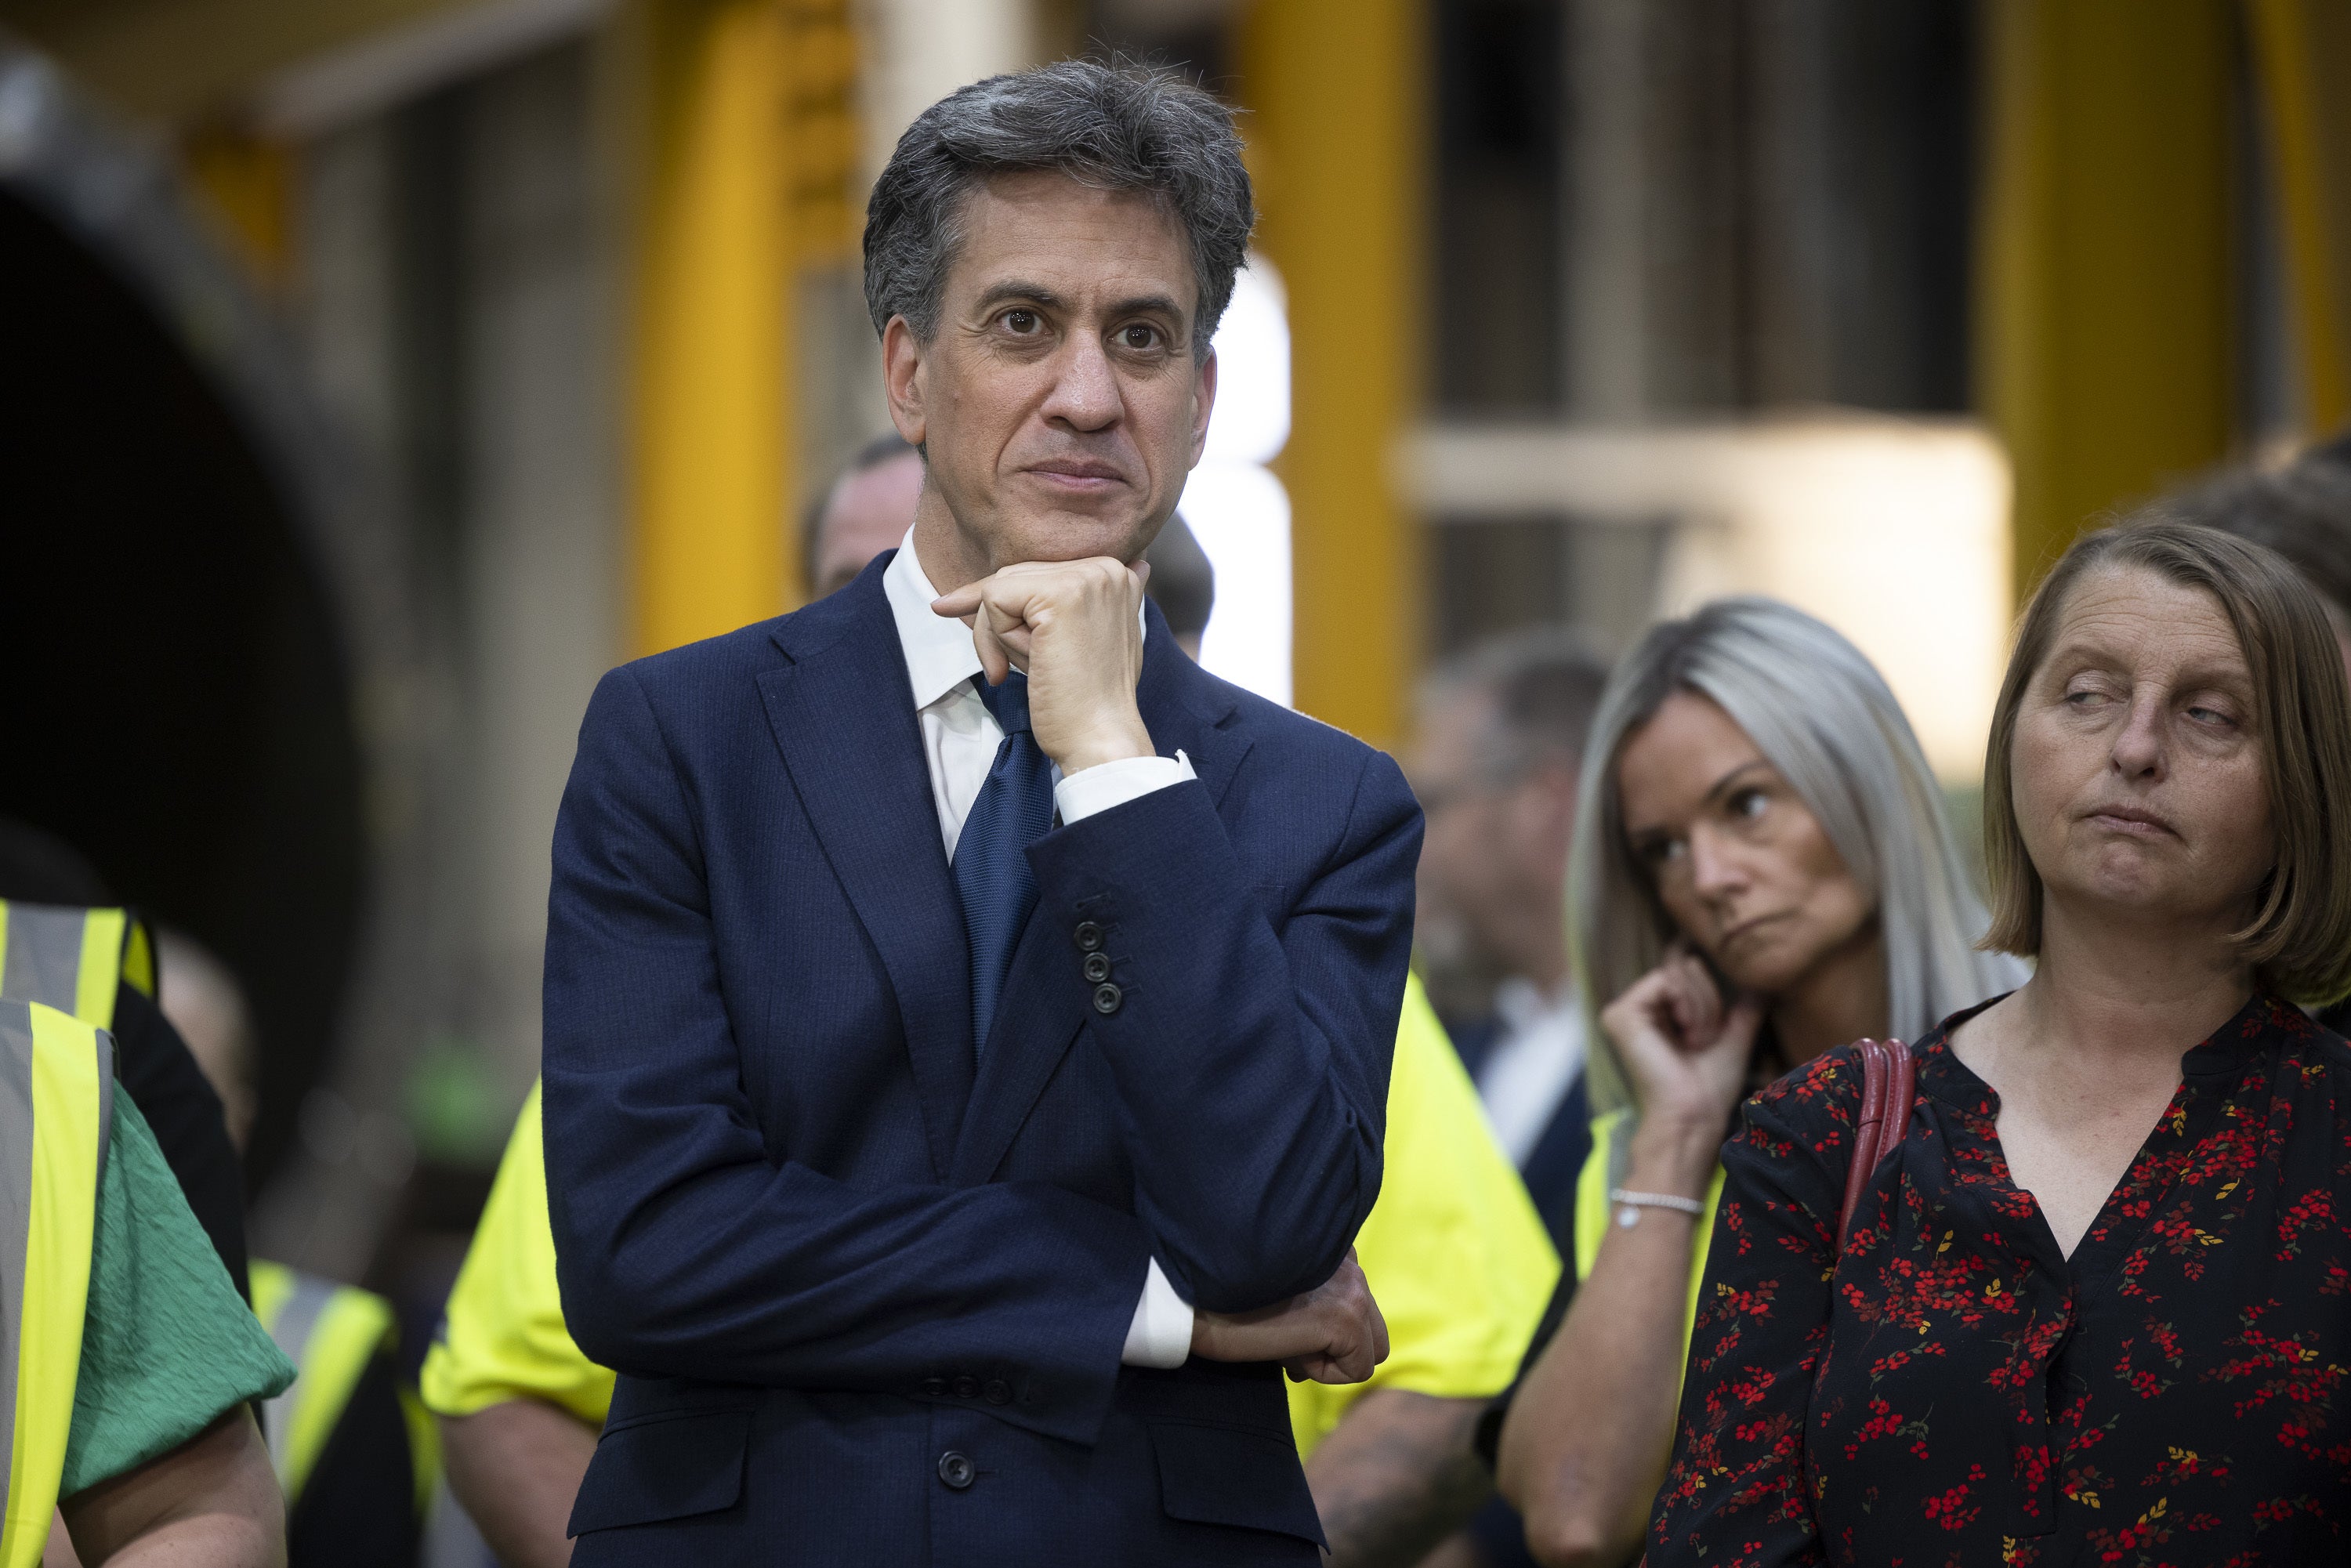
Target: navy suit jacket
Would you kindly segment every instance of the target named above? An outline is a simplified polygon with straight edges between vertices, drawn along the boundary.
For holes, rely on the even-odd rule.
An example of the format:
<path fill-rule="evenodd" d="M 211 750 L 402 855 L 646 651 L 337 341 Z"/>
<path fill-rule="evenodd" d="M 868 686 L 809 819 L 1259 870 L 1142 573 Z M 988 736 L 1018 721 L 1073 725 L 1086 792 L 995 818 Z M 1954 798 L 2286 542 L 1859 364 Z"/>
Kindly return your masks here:
<path fill-rule="evenodd" d="M 843 591 L 779 620 L 627 665 L 605 676 L 589 706 L 554 840 L 544 1019 L 545 1147 L 565 1315 L 583 1351 L 622 1375 L 572 1521 L 580 1564 L 1313 1562 L 1319 1532 L 1274 1366 L 1122 1367 L 1120 1352 L 1152 1258 L 1199 1308 L 1246 1310 L 1312 1288 L 1336 1270 L 1378 1192 L 1387 1073 L 1407 961 L 1419 810 L 1389 758 L 1200 672 L 1150 611 L 1139 708 L 1161 752 L 1186 751 L 1199 777 L 1051 831 L 1029 849 L 1040 891 L 987 1042 L 974 1050 L 966 939 L 883 579 L 886 554 Z M 1121 998 L 1101 1012 L 1074 933 L 1097 925 Z"/>

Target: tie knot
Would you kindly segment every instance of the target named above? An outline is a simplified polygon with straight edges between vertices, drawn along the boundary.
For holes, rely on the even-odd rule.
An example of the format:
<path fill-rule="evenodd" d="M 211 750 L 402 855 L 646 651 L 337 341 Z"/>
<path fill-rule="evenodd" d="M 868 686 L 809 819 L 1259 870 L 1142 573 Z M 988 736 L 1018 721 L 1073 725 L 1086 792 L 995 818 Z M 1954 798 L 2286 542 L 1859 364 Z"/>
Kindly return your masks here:
<path fill-rule="evenodd" d="M 990 687 L 984 674 L 973 676 L 973 684 L 978 695 L 1007 736 L 1029 731 L 1030 727 L 1025 674 L 1013 669 L 1000 685 Z"/>

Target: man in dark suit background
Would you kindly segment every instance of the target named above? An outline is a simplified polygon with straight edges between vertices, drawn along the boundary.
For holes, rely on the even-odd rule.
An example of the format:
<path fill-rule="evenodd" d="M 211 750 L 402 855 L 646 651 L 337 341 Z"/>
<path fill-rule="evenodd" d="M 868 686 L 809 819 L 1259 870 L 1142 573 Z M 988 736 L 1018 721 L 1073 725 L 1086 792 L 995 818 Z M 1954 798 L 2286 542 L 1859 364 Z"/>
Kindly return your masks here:
<path fill-rule="evenodd" d="M 1142 74 L 1068 63 L 969 87 L 925 112 L 902 141 L 868 209 L 865 280 L 895 424 L 926 459 L 915 527 L 848 588 L 789 617 L 613 671 L 591 701 L 555 840 L 545 1010 L 545 1146 L 565 1314 L 585 1353 L 622 1375 L 573 1521 L 580 1563 L 1314 1562 L 1320 1531 L 1290 1434 L 1280 1370 L 1343 1381 L 1367 1376 L 1384 1333 L 1348 1247 L 1378 1190 L 1385 1082 L 1409 944 L 1419 812 L 1388 758 L 1206 675 L 1176 649 L 1134 571 L 1203 446 L 1217 382 L 1210 344 L 1254 215 L 1228 111 L 1200 92 Z"/>
<path fill-rule="evenodd" d="M 1582 782 L 1582 749 L 1609 666 L 1581 637 L 1560 628 L 1534 628 L 1490 640 L 1439 664 L 1425 681 L 1410 775 L 1428 816 L 1418 883 L 1424 978 L 1480 1092 L 1498 1139 L 1518 1166 L 1562 1257 L 1573 1257 L 1576 1182 L 1591 1145 L 1583 1083 L 1583 1007 L 1571 970 L 1564 909 L 1569 849 Z"/>

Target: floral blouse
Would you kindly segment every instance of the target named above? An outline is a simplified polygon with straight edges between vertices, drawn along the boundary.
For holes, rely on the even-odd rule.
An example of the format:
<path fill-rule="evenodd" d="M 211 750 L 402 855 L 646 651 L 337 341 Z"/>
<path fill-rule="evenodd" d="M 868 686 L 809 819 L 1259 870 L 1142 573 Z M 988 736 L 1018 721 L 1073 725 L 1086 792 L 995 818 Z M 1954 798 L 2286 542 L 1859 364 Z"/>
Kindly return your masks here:
<path fill-rule="evenodd" d="M 1917 1568 L 1988 1564 L 2245 1565 L 2342 1563 L 2351 1547 L 2351 1048 L 2286 1005 L 2260 995 L 2185 1058 L 2176 1096 L 2068 1260 L 2031 1196 L 2012 1184 L 1995 1134 L 1999 1098 L 1948 1049 L 1956 1017 L 1918 1045 L 1917 1092 L 1903 1145 L 1862 1200 L 1844 1256 L 1834 1246 L 1862 1075 L 1850 1047 L 1821 1056 L 1751 1101 L 1724 1157 L 1727 1179 L 1701 1297 L 1671 1468 L 1651 1523 L 1648 1568 L 1740 1568 L 1823 1563 Z"/>

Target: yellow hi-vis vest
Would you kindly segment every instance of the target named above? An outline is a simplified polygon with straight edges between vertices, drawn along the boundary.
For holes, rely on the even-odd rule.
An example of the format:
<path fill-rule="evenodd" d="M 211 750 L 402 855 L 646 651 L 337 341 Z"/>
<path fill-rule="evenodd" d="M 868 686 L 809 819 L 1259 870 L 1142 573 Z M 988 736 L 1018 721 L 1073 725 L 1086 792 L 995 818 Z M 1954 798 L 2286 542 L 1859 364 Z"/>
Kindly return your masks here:
<path fill-rule="evenodd" d="M 106 1155 L 114 1078 L 111 1039 L 101 1030 L 52 1007 L 0 998 L 0 1421 L 5 1421 L 6 1475 L 0 1478 L 0 1568 L 37 1568 L 49 1535 L 70 1432 L 90 1271 L 98 1187 Z"/>
<path fill-rule="evenodd" d="M 271 1458 L 289 1511 L 298 1504 L 330 1436 L 340 1421 L 362 1374 L 378 1353 L 391 1353 L 398 1343 L 393 1306 L 380 1295 L 256 1258 L 249 1264 L 255 1312 L 281 1351 L 298 1366 L 297 1381 L 266 1403 L 265 1424 Z M 404 1388 L 400 1393 L 419 1514 L 428 1507 L 439 1472 L 439 1435 L 420 1405 Z"/>
<path fill-rule="evenodd" d="M 65 1012 L 104 1030 L 112 1027 L 119 986 L 126 981 L 150 998 L 157 993 L 153 946 L 143 925 L 120 908 L 79 908 L 0 901 L 0 997 L 37 1003 Z"/>

